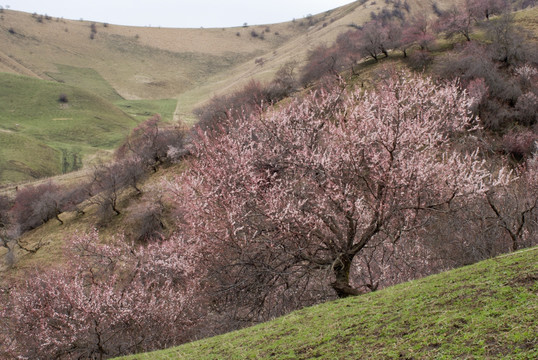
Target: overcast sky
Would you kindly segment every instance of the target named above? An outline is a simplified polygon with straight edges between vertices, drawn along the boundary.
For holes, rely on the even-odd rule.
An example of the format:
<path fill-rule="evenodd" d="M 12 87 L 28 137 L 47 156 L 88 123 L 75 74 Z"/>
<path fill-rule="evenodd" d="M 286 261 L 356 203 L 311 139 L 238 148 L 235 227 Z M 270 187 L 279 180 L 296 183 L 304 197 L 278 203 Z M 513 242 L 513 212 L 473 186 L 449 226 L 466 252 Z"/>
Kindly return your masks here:
<path fill-rule="evenodd" d="M 274 23 L 288 21 L 294 18 L 298 19 L 310 14 L 316 14 L 353 2 L 352 0 L 198 0 L 191 1 L 184 0 L 0 0 L 0 5 L 5 8 L 76 20 L 80 19 L 121 25 L 142 26 L 153 26 L 190 28 L 207 27 L 223 27 L 242 26 L 246 21 L 249 25 Z"/>

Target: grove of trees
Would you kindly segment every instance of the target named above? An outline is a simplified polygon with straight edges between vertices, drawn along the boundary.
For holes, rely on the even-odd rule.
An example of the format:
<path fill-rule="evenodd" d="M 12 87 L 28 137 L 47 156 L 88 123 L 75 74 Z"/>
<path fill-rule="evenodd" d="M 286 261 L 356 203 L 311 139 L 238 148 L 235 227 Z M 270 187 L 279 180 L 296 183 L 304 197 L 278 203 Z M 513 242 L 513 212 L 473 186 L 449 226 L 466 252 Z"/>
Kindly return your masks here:
<path fill-rule="evenodd" d="M 170 346 L 186 339 L 187 330 L 195 323 L 201 303 L 194 301 L 198 287 L 196 269 L 193 265 L 197 256 L 193 246 L 187 247 L 178 236 L 165 242 L 150 244 L 146 247 L 134 249 L 121 238 L 109 244 L 99 244 L 98 233 L 94 231 L 87 234 L 75 234 L 68 242 L 69 260 L 65 267 L 34 274 L 16 287 L 9 290 L 9 301 L 2 304 L 0 311 L 0 337 L 3 343 L 0 352 L 1 358 L 64 359 L 104 359 L 128 353 L 145 351 Z"/>

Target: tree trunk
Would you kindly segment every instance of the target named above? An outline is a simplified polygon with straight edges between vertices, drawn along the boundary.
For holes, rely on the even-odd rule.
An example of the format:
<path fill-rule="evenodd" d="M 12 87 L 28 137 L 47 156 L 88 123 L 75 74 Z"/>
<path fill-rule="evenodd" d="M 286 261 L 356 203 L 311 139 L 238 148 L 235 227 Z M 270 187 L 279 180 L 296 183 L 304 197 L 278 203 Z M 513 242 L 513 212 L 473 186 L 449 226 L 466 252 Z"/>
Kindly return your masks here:
<path fill-rule="evenodd" d="M 337 258 L 333 264 L 332 269 L 335 275 L 335 281 L 331 285 L 334 290 L 339 298 L 344 298 L 346 297 L 359 295 L 361 292 L 357 289 L 353 288 L 349 283 L 349 275 L 352 261 L 353 257 L 345 254 Z"/>
<path fill-rule="evenodd" d="M 119 215 L 121 214 L 120 212 L 116 207 L 116 203 L 114 202 L 116 201 L 112 202 L 111 206 L 112 210 L 117 214 L 115 215 Z"/>
<path fill-rule="evenodd" d="M 386 56 L 384 57 L 388 57 L 388 51 L 386 49 L 382 49 L 382 53 Z"/>

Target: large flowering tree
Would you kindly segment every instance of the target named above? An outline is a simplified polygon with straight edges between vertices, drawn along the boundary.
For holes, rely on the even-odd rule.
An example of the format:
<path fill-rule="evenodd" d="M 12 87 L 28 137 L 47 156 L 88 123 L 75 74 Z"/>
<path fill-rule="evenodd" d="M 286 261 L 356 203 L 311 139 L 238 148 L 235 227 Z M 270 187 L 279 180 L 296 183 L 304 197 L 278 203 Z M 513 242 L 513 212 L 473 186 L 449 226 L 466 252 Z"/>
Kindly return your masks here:
<path fill-rule="evenodd" d="M 195 144 L 195 156 L 185 173 L 168 184 L 176 195 L 187 230 L 201 237 L 208 266 L 216 269 L 215 283 L 223 293 L 236 292 L 236 302 L 252 297 L 261 304 L 270 300 L 277 288 L 294 297 L 313 284 L 320 284 L 319 274 L 325 277 L 320 283 L 330 284 L 337 296 L 344 297 L 360 293 L 350 280 L 350 272 L 355 261 L 369 244 L 396 240 L 420 227 L 434 212 L 447 209 L 454 199 L 483 195 L 491 184 L 506 180 L 501 176 L 493 179 L 476 152 L 463 154 L 451 150 L 451 140 L 473 130 L 473 121 L 469 110 L 472 100 L 453 82 L 439 84 L 417 75 L 397 74 L 372 91 L 321 90 L 280 108 L 263 114 L 236 120 L 224 127 L 222 132 L 202 133 Z"/>

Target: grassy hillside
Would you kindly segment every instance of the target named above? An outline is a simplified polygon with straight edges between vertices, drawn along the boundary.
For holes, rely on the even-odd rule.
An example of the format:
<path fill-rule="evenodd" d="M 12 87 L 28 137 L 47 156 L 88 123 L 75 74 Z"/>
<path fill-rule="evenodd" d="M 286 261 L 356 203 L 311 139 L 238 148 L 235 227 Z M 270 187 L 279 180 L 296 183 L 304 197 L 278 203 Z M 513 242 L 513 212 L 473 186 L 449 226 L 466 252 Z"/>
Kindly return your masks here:
<path fill-rule="evenodd" d="M 114 104 L 126 113 L 133 117 L 138 121 L 142 121 L 156 114 L 160 114 L 163 121 L 172 122 L 175 120 L 175 114 L 177 103 L 177 99 L 162 99 L 158 100 L 120 100 L 114 101 Z"/>
<path fill-rule="evenodd" d="M 73 167 L 73 156 L 76 154 L 80 162 L 81 157 L 94 153 L 100 149 L 113 149 L 138 122 L 104 99 L 85 90 L 64 84 L 0 72 L 0 150 L 3 156 L 0 162 L 0 183 L 27 180 L 62 173 L 62 166 L 71 171 Z M 65 96 L 67 102 L 59 101 L 60 96 Z M 64 166 L 63 155 L 68 163 Z"/>
<path fill-rule="evenodd" d="M 9 71 L 38 77 L 68 80 L 64 74 L 70 67 L 92 69 L 101 76 L 118 94 L 127 99 L 157 99 L 182 97 L 182 112 L 189 114 L 193 106 L 208 99 L 212 95 L 240 85 L 251 78 L 270 79 L 282 65 L 291 60 L 295 60 L 301 65 L 310 50 L 323 43 L 331 44 L 340 33 L 348 30 L 351 24 L 359 25 L 370 19 L 370 14 L 395 7 L 392 2 L 357 2 L 320 14 L 279 24 L 243 26 L 232 28 L 194 29 L 174 28 L 142 27 L 130 27 L 97 23 L 94 39 L 90 39 L 92 22 L 52 18 L 48 19 L 21 12 L 5 10 L 0 25 L 0 71 Z M 409 0 L 410 13 L 431 13 L 431 1 Z M 436 2 L 439 8 L 446 8 L 451 1 L 441 0 Z M 264 58 L 264 65 L 260 66 L 255 63 L 256 58 Z"/>
<path fill-rule="evenodd" d="M 139 122 L 159 113 L 164 121 L 173 122 L 177 103 L 176 99 L 146 100 L 124 100 L 94 69 L 60 66 L 63 72 L 54 74 L 57 82 L 0 72 L 0 163 L 0 184 L 18 182 L 56 175 L 78 168 L 74 162 L 74 156 L 78 157 L 79 167 L 99 150 L 110 150 L 118 146 L 130 130 Z M 60 95 L 65 95 L 67 102 L 60 102 Z"/>
<path fill-rule="evenodd" d="M 516 12 L 514 18 L 516 25 L 526 29 L 535 41 L 538 40 L 538 7 L 533 7 Z"/>
<path fill-rule="evenodd" d="M 132 27 L 61 19 L 5 10 L 0 18 L 0 92 L 0 130 L 26 136 L 24 143 L 34 138 L 38 143 L 22 147 L 12 140 L 8 154 L 18 154 L 3 161 L 11 166 L 0 165 L 0 183 L 15 182 L 57 174 L 77 167 L 62 161 L 66 158 L 73 163 L 73 156 L 87 156 L 99 149 L 109 149 L 116 146 L 118 142 L 134 124 L 156 113 L 161 113 L 163 120 L 191 124 L 196 120 L 191 111 L 212 97 L 240 87 L 253 78 L 268 82 L 280 67 L 290 61 L 297 61 L 297 70 L 303 65 L 309 51 L 324 43 L 330 44 L 352 24 L 360 24 L 370 19 L 370 13 L 395 6 L 390 2 L 382 4 L 373 2 L 357 2 L 320 14 L 279 24 L 244 26 L 214 29 L 185 29 L 180 28 Z M 32 156 L 24 153 L 24 149 L 31 149 L 37 146 L 48 146 L 49 159 L 35 164 Z M 409 0 L 410 12 L 431 12 L 431 3 L 415 0 Z M 7 72 L 55 82 L 40 83 L 19 77 L 10 77 Z M 62 107 L 56 100 L 61 93 L 67 93 L 69 102 Z M 263 58 L 263 66 L 254 60 Z M 445 1 L 438 4 L 442 8 Z"/>
<path fill-rule="evenodd" d="M 95 70 L 91 68 L 83 68 L 66 65 L 56 64 L 57 71 L 48 73 L 47 74 L 52 80 L 81 88 L 98 95 L 110 101 L 124 100 L 109 83 Z"/>
<path fill-rule="evenodd" d="M 453 359 L 457 358 L 476 359 L 484 358 L 525 359 L 538 359 L 538 322 L 536 315 L 538 308 L 538 248 L 531 248 L 470 266 L 392 287 L 378 292 L 303 309 L 268 323 L 162 351 L 121 358 L 126 360 L 161 359 L 313 359 Z"/>
<path fill-rule="evenodd" d="M 19 182 L 31 179 L 52 176 L 61 172 L 61 152 L 31 137 L 16 133 L 10 130 L 0 129 L 0 184 L 4 182 Z"/>
<path fill-rule="evenodd" d="M 264 41 L 249 36 L 253 28 L 211 29 L 167 29 L 96 24 L 94 38 L 90 38 L 92 22 L 67 20 L 53 18 L 47 19 L 25 13 L 5 10 L 0 25 L 0 70 L 46 78 L 61 78 L 66 66 L 92 69 L 103 77 L 124 99 L 149 99 L 170 98 L 207 80 L 209 76 L 221 72 L 263 53 L 274 50 L 288 39 L 304 32 L 306 28 L 288 29 L 275 25 L 271 33 L 266 35 Z"/>

